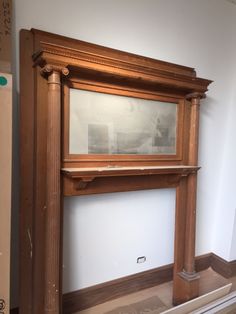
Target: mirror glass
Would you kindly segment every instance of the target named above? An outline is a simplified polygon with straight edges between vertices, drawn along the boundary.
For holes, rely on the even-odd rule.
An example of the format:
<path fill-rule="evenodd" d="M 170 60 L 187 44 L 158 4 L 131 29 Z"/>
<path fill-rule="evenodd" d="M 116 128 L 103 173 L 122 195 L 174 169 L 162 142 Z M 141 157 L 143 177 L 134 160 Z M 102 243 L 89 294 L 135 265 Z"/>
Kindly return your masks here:
<path fill-rule="evenodd" d="M 177 105 L 176 103 L 171 103 L 154 100 L 148 100 L 131 97 L 121 96 L 91 91 L 75 89 L 70 89 L 69 122 L 69 154 L 129 154 L 141 155 L 176 154 Z"/>

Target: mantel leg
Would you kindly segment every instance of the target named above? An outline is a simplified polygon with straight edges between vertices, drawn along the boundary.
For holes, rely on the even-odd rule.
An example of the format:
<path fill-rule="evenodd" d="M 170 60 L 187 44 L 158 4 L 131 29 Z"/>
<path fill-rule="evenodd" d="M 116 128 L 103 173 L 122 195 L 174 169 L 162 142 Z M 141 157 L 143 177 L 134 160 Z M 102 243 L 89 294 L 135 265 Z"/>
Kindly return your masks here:
<path fill-rule="evenodd" d="M 195 271 L 195 220 L 196 216 L 195 203 L 195 197 L 196 195 L 194 187 L 196 183 L 196 176 L 192 173 L 190 176 L 181 180 L 183 181 L 177 189 L 176 204 L 176 220 L 175 243 L 175 256 L 174 271 L 173 294 L 173 304 L 176 305 L 183 303 L 192 299 L 199 295 L 199 275 Z M 190 190 L 192 190 L 192 194 Z"/>
<path fill-rule="evenodd" d="M 187 201 L 186 224 L 186 229 L 185 244 L 184 267 L 183 271 L 189 276 L 195 276 L 195 240 L 196 218 L 196 195 L 197 179 L 197 175 L 195 174 L 190 174 L 188 178 L 187 187 Z"/>
<path fill-rule="evenodd" d="M 48 81 L 47 137 L 44 141 L 47 141 L 47 157 L 46 200 L 45 240 L 45 290 L 44 313 L 57 314 L 61 313 L 61 269 L 61 202 L 60 179 L 61 157 L 61 91 L 61 74 L 68 75 L 68 70 L 62 67 L 49 65 L 46 65 L 41 74 L 46 74 Z"/>
<path fill-rule="evenodd" d="M 182 181 L 177 189 L 176 204 L 176 219 L 175 242 L 175 256 L 173 294 L 173 303 L 177 305 L 192 299 L 199 295 L 199 276 L 195 271 L 195 240 L 196 218 L 196 202 L 197 180 L 197 173 L 193 173 L 180 181 Z M 188 96 L 191 100 L 191 116 L 190 125 L 189 148 L 189 154 L 188 161 L 189 165 L 196 166 L 198 157 L 198 140 L 199 118 L 199 111 L 200 99 L 202 95 L 196 93 Z"/>
<path fill-rule="evenodd" d="M 60 300 L 59 271 L 60 267 L 60 134 L 61 130 L 60 123 L 61 118 L 60 115 L 61 108 L 60 104 L 61 100 L 60 73 L 56 71 L 52 71 L 48 77 L 48 99 L 47 144 L 47 184 L 46 227 L 46 236 L 45 251 L 46 255 L 45 276 L 45 309 L 44 313 L 59 314 Z"/>
<path fill-rule="evenodd" d="M 44 313 L 57 314 L 61 313 L 61 297 L 62 293 L 60 276 L 61 268 L 61 185 L 61 177 L 60 173 L 61 165 L 61 75 L 68 75 L 69 71 L 63 67 L 50 65 L 46 65 L 41 74 L 46 74 L 48 81 L 48 101 L 47 124 L 47 138 L 44 140 L 47 141 L 47 167 L 46 190 L 46 201 L 45 238 L 45 290 Z"/>

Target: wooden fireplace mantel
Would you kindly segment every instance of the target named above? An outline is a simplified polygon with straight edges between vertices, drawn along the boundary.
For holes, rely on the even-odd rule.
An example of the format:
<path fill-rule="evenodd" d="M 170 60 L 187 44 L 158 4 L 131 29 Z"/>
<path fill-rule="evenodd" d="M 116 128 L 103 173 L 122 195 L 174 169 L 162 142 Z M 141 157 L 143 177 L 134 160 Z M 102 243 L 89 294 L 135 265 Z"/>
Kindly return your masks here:
<path fill-rule="evenodd" d="M 182 177 L 185 177 L 192 173 L 195 173 L 201 168 L 196 166 L 186 166 L 179 165 L 175 166 L 157 166 L 127 167 L 113 166 L 90 168 L 65 168 L 61 169 L 63 177 L 63 195 L 68 196 L 116 192 L 150 189 L 151 188 L 172 188 L 177 186 Z"/>
<path fill-rule="evenodd" d="M 62 197 L 67 196 L 163 188 L 176 188 L 175 241 L 173 289 L 173 304 L 179 304 L 198 296 L 199 277 L 194 268 L 195 247 L 196 203 L 197 173 L 199 169 L 197 159 L 200 100 L 204 98 L 211 81 L 197 77 L 195 69 L 132 54 L 36 30 L 22 30 L 21 34 L 20 79 L 20 130 L 21 146 L 20 228 L 20 314 L 62 314 L 62 228 L 63 206 Z M 177 116 L 175 152 L 173 154 L 153 155 L 72 154 L 69 150 L 69 124 L 70 104 L 69 93 L 70 89 L 79 89 L 94 92 L 176 104 Z"/>

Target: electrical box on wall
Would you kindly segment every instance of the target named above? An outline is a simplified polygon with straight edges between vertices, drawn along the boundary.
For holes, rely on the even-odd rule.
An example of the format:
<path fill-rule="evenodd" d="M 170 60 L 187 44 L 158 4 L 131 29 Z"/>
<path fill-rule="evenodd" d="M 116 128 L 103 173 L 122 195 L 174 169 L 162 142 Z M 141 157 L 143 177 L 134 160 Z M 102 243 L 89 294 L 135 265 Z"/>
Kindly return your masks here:
<path fill-rule="evenodd" d="M 146 262 L 146 257 L 144 256 L 139 257 L 137 258 L 137 262 L 138 264 Z"/>

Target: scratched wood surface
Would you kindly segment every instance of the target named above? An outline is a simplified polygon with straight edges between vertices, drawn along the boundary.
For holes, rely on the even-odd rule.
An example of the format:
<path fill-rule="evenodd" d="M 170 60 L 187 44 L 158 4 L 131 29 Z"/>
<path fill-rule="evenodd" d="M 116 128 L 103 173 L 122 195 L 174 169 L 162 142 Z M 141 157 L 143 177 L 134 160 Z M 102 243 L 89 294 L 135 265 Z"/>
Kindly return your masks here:
<path fill-rule="evenodd" d="M 11 71 L 11 31 L 12 5 L 12 1 L 10 0 L 0 0 L 0 71 L 8 73 L 12 72 Z"/>
<path fill-rule="evenodd" d="M 9 295 L 10 285 L 10 232 L 11 210 L 11 169 L 12 149 L 11 145 L 12 141 L 12 75 L 0 72 L 0 299 L 3 299 L 0 303 L 0 314 L 9 314 L 9 307 L 10 299 Z"/>

